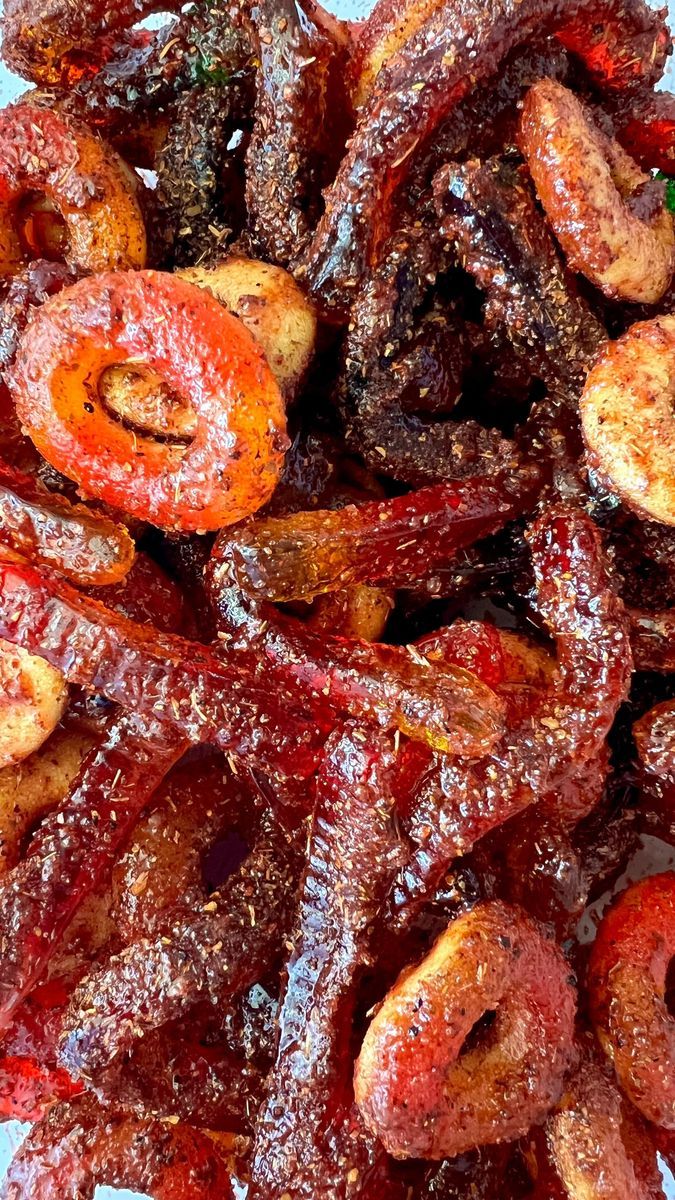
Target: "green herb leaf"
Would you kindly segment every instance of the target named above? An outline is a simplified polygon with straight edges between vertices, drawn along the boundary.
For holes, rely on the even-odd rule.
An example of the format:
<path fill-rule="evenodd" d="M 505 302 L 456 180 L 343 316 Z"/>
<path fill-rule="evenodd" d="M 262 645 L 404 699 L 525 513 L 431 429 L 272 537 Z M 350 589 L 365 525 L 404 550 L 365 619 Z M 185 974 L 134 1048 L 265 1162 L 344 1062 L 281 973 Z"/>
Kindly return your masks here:
<path fill-rule="evenodd" d="M 665 175 L 662 171 L 657 171 L 656 178 L 666 182 L 665 197 L 666 207 L 671 213 L 675 213 L 675 178 Z"/>

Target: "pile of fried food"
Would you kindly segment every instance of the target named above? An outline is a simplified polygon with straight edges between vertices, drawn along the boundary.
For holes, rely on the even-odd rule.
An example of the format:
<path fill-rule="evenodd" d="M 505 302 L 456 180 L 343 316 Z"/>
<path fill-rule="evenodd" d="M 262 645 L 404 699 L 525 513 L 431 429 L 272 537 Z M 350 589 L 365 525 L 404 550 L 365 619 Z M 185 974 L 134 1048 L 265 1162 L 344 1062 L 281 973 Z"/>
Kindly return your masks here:
<path fill-rule="evenodd" d="M 169 1200 L 654 1200 L 665 1195 L 662 1168 L 675 1162 L 675 872 L 664 871 L 619 888 L 590 947 L 577 934 L 582 913 L 619 880 L 644 834 L 675 845 L 675 180 L 675 96 L 655 90 L 672 47 L 664 16 L 639 0 L 384 0 L 359 28 L 333 18 L 312 0 L 198 1 L 147 27 L 154 0 L 4 0 L 3 57 L 33 87 L 0 114 L 0 1026 L 0 1114 L 33 1123 L 0 1188 L 4 1200 L 90 1200 L 101 1183 Z"/>

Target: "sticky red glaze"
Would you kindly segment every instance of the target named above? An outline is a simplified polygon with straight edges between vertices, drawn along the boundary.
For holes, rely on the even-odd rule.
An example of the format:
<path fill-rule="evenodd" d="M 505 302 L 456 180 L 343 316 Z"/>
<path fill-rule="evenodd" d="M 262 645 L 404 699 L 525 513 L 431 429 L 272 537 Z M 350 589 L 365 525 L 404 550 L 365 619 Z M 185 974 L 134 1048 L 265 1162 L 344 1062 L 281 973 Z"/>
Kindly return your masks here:
<path fill-rule="evenodd" d="M 64 801 L 45 818 L 30 842 L 25 858 L 0 880 L 0 911 L 6 934 L 0 969 L 0 1027 L 5 1028 L 20 1002 L 42 976 L 68 924 L 83 900 L 109 877 L 120 850 L 142 810 L 168 770 L 183 751 L 184 743 L 171 729 L 165 733 L 155 721 L 145 722 L 138 713 L 113 722 L 104 740 L 85 757 L 79 773 Z"/>
<path fill-rule="evenodd" d="M 54 568 L 70 580 L 82 586 L 116 584 L 128 574 L 134 560 L 135 550 L 133 541 L 125 527 L 100 514 L 96 515 L 83 505 L 72 504 L 64 497 L 49 493 L 29 476 L 0 461 L 0 542 L 34 561 Z"/>
<path fill-rule="evenodd" d="M 9 0 L 4 10 L 3 58 L 15 73 L 35 82 L 53 82 L 65 86 L 76 83 L 79 79 L 96 73 L 114 48 L 115 40 L 107 37 L 110 32 L 133 25 L 151 11 L 168 11 L 176 7 L 170 0 L 123 0 L 112 8 L 103 0 L 92 0 L 75 4 L 67 0 Z"/>
<path fill-rule="evenodd" d="M 245 327 L 208 292 L 177 277 L 157 272 L 102 274 L 94 280 L 82 280 L 46 302 L 34 315 L 29 336 L 23 338 L 17 353 L 12 384 L 17 410 L 26 430 L 45 459 L 90 493 L 141 519 L 182 531 L 217 529 L 251 514 L 271 496 L 281 471 L 287 441 L 283 400 L 262 352 Z M 196 415 L 196 432 L 189 445 L 163 440 L 126 426 L 106 412 L 95 383 L 105 369 L 130 361 L 141 363 L 156 372 Z"/>
<path fill-rule="evenodd" d="M 624 109 L 620 109 L 615 118 L 619 139 L 631 155 L 645 169 L 657 168 L 669 175 L 675 174 L 675 97 L 672 93 L 659 91 L 636 97 L 635 101 Z"/>
<path fill-rule="evenodd" d="M 316 768 L 318 750 L 325 739 L 325 729 L 317 730 L 298 715 L 298 695 L 273 694 L 256 677 L 256 657 L 227 657 L 224 650 L 218 657 L 208 647 L 137 624 L 73 590 L 54 575 L 39 574 L 29 567 L 1 562 L 0 567 L 0 624 L 9 640 L 38 646 L 37 652 L 63 669 L 69 679 L 128 708 L 155 715 L 191 742 L 213 741 L 223 748 L 283 774 L 308 775 Z"/>
<path fill-rule="evenodd" d="M 281 1010 L 279 1051 L 269 1080 L 267 1101 L 260 1115 L 252 1162 L 254 1194 L 262 1200 L 315 1200 L 375 1200 L 390 1191 L 381 1173 L 383 1152 L 356 1125 L 351 1115 L 351 1034 L 358 974 L 373 952 L 378 910 L 402 852 L 393 818 L 392 773 L 396 766 L 391 745 L 382 734 L 350 724 L 331 738 L 316 780 L 317 805 L 312 824 L 286 991 Z"/>
<path fill-rule="evenodd" d="M 580 772 L 599 756 L 619 706 L 627 696 L 632 664 L 628 639 L 628 622 L 623 606 L 610 586 L 597 530 L 588 516 L 572 509 L 553 509 L 535 522 L 529 534 L 537 591 L 537 608 L 557 645 L 557 674 L 533 706 L 530 702 L 493 752 L 474 765 L 437 757 L 418 791 L 410 818 L 410 833 L 416 846 L 390 896 L 390 916 L 397 923 L 407 924 L 428 896 L 433 895 L 451 859 L 468 851 L 476 840 Z"/>
<path fill-rule="evenodd" d="M 106 1184 L 149 1194 L 153 1200 L 230 1200 L 233 1196 L 230 1174 L 214 1143 L 203 1134 L 186 1126 L 172 1125 L 150 1117 L 135 1117 L 100 1108 L 91 1098 L 54 1108 L 45 1120 L 36 1126 L 15 1157 L 0 1191 L 3 1200 L 73 1200 L 92 1200 L 97 1186 Z"/>
<path fill-rule="evenodd" d="M 648 878 L 629 887 L 608 910 L 600 925 L 589 963 L 588 984 L 592 1018 L 603 1048 L 612 1062 L 623 1090 L 647 1119 L 670 1130 L 675 1129 L 675 1020 L 667 1008 L 665 993 L 668 967 L 675 954 L 675 873 L 670 872 Z"/>
<path fill-rule="evenodd" d="M 228 877 L 222 886 L 209 895 L 193 862 L 176 882 L 184 887 L 178 896 L 165 896 L 166 905 L 148 914 L 146 933 L 89 975 L 75 991 L 64 1019 L 60 1061 L 74 1077 L 98 1077 L 144 1034 L 187 1015 L 201 999 L 217 1004 L 242 991 L 275 967 L 290 926 L 298 880 L 300 832 L 289 833 L 271 816 L 266 815 L 252 839 L 252 850 L 237 871 Z"/>
<path fill-rule="evenodd" d="M 51 1069 L 44 1067 L 36 1060 L 28 1057 L 2 1056 L 0 1060 L 0 1117 L 5 1120 L 14 1120 L 34 1122 L 40 1120 L 50 1106 L 57 1102 L 67 1100 L 83 1091 L 82 1084 L 74 1083 L 66 1071 L 60 1068 Z"/>
<path fill-rule="evenodd" d="M 387 728 L 395 728 L 416 740 L 450 753 L 476 757 L 494 744 L 503 726 L 504 704 L 486 685 L 462 667 L 446 661 L 430 672 L 429 663 L 416 647 L 404 647 L 337 636 L 310 629 L 300 621 L 265 604 L 259 608 L 245 601 L 236 589 L 213 587 L 213 594 L 219 617 L 219 631 L 234 649 L 257 651 L 270 671 L 270 680 L 277 678 L 290 695 L 298 686 L 312 699 L 318 725 L 326 725 L 327 719 L 345 712 Z"/>
<path fill-rule="evenodd" d="M 129 572 L 121 582 L 102 588 L 91 589 L 89 595 L 135 622 L 152 625 L 161 632 L 172 633 L 182 633 L 186 619 L 186 602 L 182 591 L 176 582 L 147 554 L 140 552 L 136 556 Z"/>
<path fill-rule="evenodd" d="M 495 902 L 481 905 L 455 919 L 420 966 L 406 972 L 385 999 L 369 1027 L 355 1070 L 355 1097 L 366 1123 L 395 1157 L 450 1158 L 481 1144 L 515 1139 L 543 1117 L 562 1092 L 564 1074 L 571 1060 L 576 1000 L 568 968 L 561 953 L 520 910 Z M 492 1028 L 476 1046 L 463 1046 L 474 1026 L 485 1013 L 497 1012 Z"/>
<path fill-rule="evenodd" d="M 369 103 L 365 106 L 335 180 L 326 193 L 326 209 L 305 257 L 309 278 L 319 301 L 327 308 L 343 312 L 377 259 L 382 243 L 392 231 L 397 190 L 406 177 L 414 151 L 454 109 L 470 89 L 495 71 L 506 54 L 535 31 L 560 31 L 584 58 L 587 53 L 604 81 L 622 90 L 642 74 L 651 81 L 661 74 L 670 40 L 662 19 L 640 2 L 594 4 L 504 0 L 487 8 L 480 0 L 457 9 L 450 18 L 443 4 L 430 11 L 395 56 L 381 70 Z M 599 39 L 603 57 L 597 54 L 588 36 L 586 14 L 590 9 L 600 29 Z M 578 17 L 583 24 L 584 38 L 579 37 Z"/>
<path fill-rule="evenodd" d="M 337 511 L 317 510 L 280 517 L 263 517 L 220 535 L 214 548 L 214 574 L 217 583 L 233 582 L 253 596 L 279 602 L 304 599 L 357 583 L 386 583 L 395 587 L 414 579 L 423 579 L 448 560 L 454 553 L 502 527 L 527 506 L 539 480 L 536 468 L 516 468 L 513 472 L 497 471 L 494 475 L 429 487 L 401 497 L 344 507 Z"/>

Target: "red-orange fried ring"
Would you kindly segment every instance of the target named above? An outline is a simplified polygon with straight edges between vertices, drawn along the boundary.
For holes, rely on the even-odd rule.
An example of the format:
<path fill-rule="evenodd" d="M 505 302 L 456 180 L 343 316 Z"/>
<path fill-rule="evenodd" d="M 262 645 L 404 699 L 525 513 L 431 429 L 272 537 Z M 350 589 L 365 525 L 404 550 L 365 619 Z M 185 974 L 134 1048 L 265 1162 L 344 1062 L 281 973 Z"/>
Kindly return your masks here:
<path fill-rule="evenodd" d="M 562 953 L 522 911 L 497 902 L 483 903 L 454 920 L 421 965 L 401 977 L 384 1001 L 367 1031 L 355 1072 L 355 1099 L 367 1124 L 395 1157 L 445 1158 L 457 1155 L 479 1145 L 518 1138 L 545 1115 L 562 1093 L 563 1077 L 571 1057 L 576 995 Z M 489 1014 L 493 1023 L 480 1034 L 480 1024 Z"/>
<path fill-rule="evenodd" d="M 83 125 L 71 121 L 46 108 L 23 104 L 0 111 L 0 275 L 14 275 L 29 258 L 63 258 L 69 267 L 83 274 L 123 268 L 142 268 L 147 260 L 145 227 L 136 196 L 136 180 L 121 158 Z"/>
<path fill-rule="evenodd" d="M 648 878 L 628 888 L 603 917 L 591 955 L 588 981 L 591 1015 L 602 1045 L 612 1062 L 623 1090 L 647 1119 L 668 1129 L 675 1129 L 675 1019 L 669 1011 L 666 996 L 668 969 L 675 955 L 675 873 L 670 872 Z"/>
<path fill-rule="evenodd" d="M 672 218 L 666 207 L 663 186 L 653 182 L 621 148 L 592 124 L 590 117 L 574 94 L 553 79 L 536 82 L 524 99 L 519 139 L 540 199 L 570 267 L 581 272 L 609 297 L 646 303 L 658 302 L 670 283 L 675 263 L 675 235 Z"/>
<path fill-rule="evenodd" d="M 673 398 L 675 394 L 675 317 L 665 316 L 633 325 L 617 342 L 610 342 L 588 375 L 580 404 L 583 431 L 590 464 L 613 491 L 638 513 L 669 525 L 675 525 L 675 419 L 673 415 Z"/>
<path fill-rule="evenodd" d="M 90 494 L 164 528 L 197 531 L 216 529 L 252 514 L 270 498 L 281 471 L 287 443 L 283 400 L 263 353 L 240 321 L 229 313 L 209 292 L 168 274 L 149 271 L 109 274 L 83 280 L 49 300 L 36 314 L 18 349 L 12 384 L 18 414 L 26 430 L 45 459 Z M 141 365 L 162 378 L 174 396 L 195 414 L 192 440 L 179 438 L 119 419 L 105 405 L 96 386 L 107 368 L 124 364 Z"/>
<path fill-rule="evenodd" d="M 586 1053 L 579 1070 L 569 1083 L 562 1101 L 546 1124 L 546 1137 L 552 1162 L 568 1200 L 663 1200 L 662 1179 L 657 1165 L 655 1144 L 649 1129 L 632 1106 L 622 1096 L 615 1083 L 591 1053 Z M 542 1188 L 534 1193 L 541 1200 L 550 1200 L 550 1193 Z"/>

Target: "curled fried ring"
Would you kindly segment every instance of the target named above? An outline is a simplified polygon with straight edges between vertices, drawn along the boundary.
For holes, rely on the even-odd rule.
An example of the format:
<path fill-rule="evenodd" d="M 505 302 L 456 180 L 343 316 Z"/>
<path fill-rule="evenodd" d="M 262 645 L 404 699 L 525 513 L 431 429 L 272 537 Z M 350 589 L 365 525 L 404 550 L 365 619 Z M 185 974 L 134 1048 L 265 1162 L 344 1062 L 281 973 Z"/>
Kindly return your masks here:
<path fill-rule="evenodd" d="M 0 767 L 19 762 L 39 748 L 56 726 L 64 713 L 68 698 L 68 689 L 63 675 L 42 658 L 34 656 L 4 640 L 0 640 Z"/>
<path fill-rule="evenodd" d="M 675 526 L 675 482 L 672 474 L 675 457 L 675 424 L 672 407 L 675 390 L 675 316 L 662 316 L 651 321 L 634 324 L 618 341 L 609 343 L 588 376 L 580 404 L 583 430 L 590 465 L 624 501 L 639 514 Z"/>
<path fill-rule="evenodd" d="M 622 1088 L 647 1119 L 668 1129 L 675 1129 L 675 1020 L 668 1010 L 666 995 L 668 967 L 675 954 L 675 873 L 668 872 L 645 879 L 628 888 L 606 914 L 601 922 L 590 960 L 588 981 L 591 1015 L 600 1040 L 613 1065 Z"/>
<path fill-rule="evenodd" d="M 572 1048 L 575 995 L 562 954 L 522 912 L 497 901 L 478 905 L 452 922 L 422 964 L 396 982 L 368 1029 L 356 1067 L 354 1096 L 367 1124 L 394 1157 L 450 1158 L 478 1145 L 518 1138 L 558 1100 Z M 486 1014 L 495 1014 L 491 1028 L 475 1045 L 464 1044 Z"/>
<path fill-rule="evenodd" d="M 566 1195 L 572 1200 L 596 1200 L 610 1196 L 615 1200 L 656 1200 L 664 1195 L 653 1142 L 649 1129 L 629 1103 L 625 1100 L 614 1082 L 592 1053 L 583 1056 L 581 1067 L 569 1084 L 561 1102 L 545 1127 L 549 1153 Z M 543 1188 L 535 1196 L 549 1195 Z"/>
<path fill-rule="evenodd" d="M 105 274 L 79 282 L 48 301 L 35 313 L 29 334 L 19 345 L 12 382 L 18 413 L 30 437 L 46 459 L 96 497 L 162 527 L 198 531 L 214 530 L 253 513 L 271 496 L 280 473 L 287 444 L 283 399 L 262 353 L 245 327 L 205 290 L 165 273 L 147 271 Z M 153 428 L 129 426 L 108 411 L 97 385 L 106 369 L 131 363 L 145 366 L 162 378 L 185 408 L 194 412 L 194 435 L 186 446 L 184 438 L 154 436 Z"/>
<path fill-rule="evenodd" d="M 663 185 L 653 182 L 621 148 L 594 126 L 577 97 L 554 79 L 539 80 L 528 92 L 523 104 L 519 140 L 542 203 L 571 268 L 579 270 L 608 297 L 647 303 L 658 302 L 670 283 L 675 263 L 675 235 L 672 218 L 665 205 Z"/>
<path fill-rule="evenodd" d="M 72 269 L 81 274 L 126 268 L 142 268 L 146 261 L 146 237 L 144 224 L 137 199 L 135 178 L 118 155 L 82 125 L 70 121 L 48 109 L 22 104 L 0 112 L 0 275 L 14 275 L 29 257 L 63 258 Z"/>

